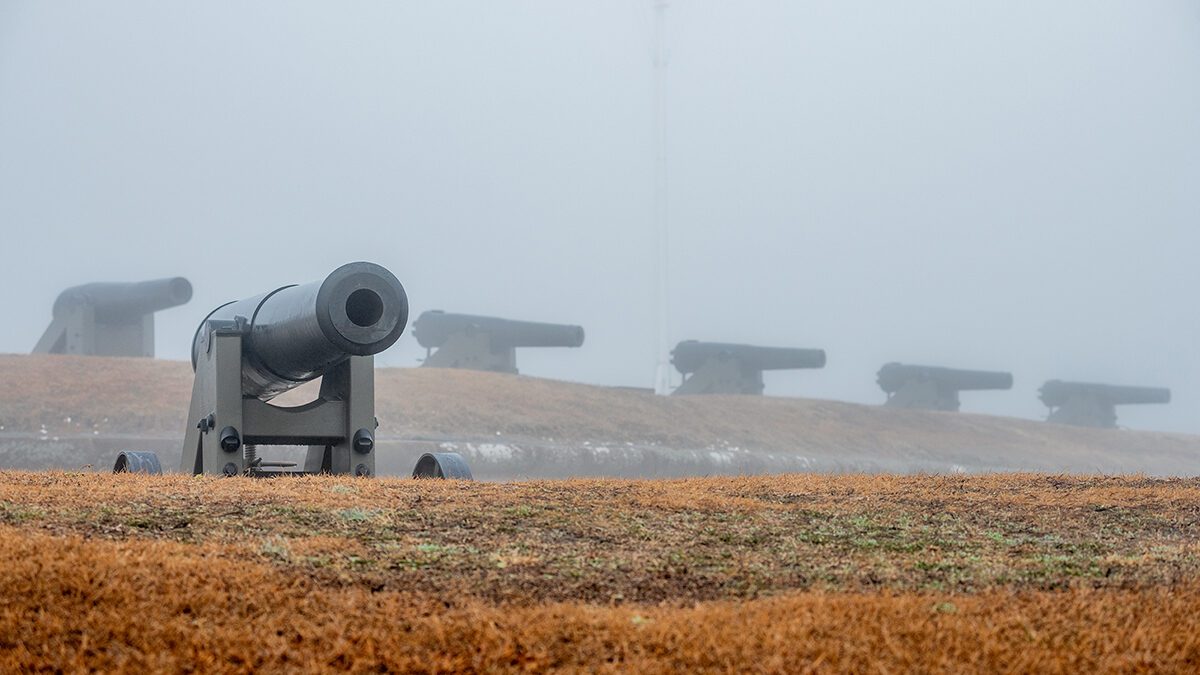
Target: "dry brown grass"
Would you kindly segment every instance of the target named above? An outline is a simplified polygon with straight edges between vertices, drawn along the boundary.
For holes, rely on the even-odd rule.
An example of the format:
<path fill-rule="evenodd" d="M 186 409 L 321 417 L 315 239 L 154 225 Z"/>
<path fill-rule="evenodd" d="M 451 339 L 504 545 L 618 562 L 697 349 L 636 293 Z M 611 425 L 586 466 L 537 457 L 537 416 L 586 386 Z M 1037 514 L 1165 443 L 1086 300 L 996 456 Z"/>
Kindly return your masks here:
<path fill-rule="evenodd" d="M 434 671 L 575 670 L 866 671 L 1193 671 L 1200 666 L 1200 480 L 1021 475 L 1017 477 L 794 476 L 663 481 L 581 481 L 486 484 L 321 478 L 262 480 L 9 473 L 0 476 L 0 670 L 177 670 L 193 664 L 203 670 L 379 669 Z"/>
<path fill-rule="evenodd" d="M 976 595 L 802 593 L 742 603 L 725 601 L 686 606 L 605 606 L 570 603 L 500 607 L 471 597 L 445 598 L 432 589 L 388 593 L 322 584 L 263 565 L 247 565 L 173 542 L 103 542 L 20 533 L 4 527 L 0 566 L 0 668 L 8 672 L 42 669 L 123 671 L 348 669 L 446 672 L 567 669 L 573 670 L 781 672 L 1009 671 L 1014 672 L 1191 671 L 1200 666 L 1200 595 L 1195 586 L 1122 591 L 1018 592 L 995 590 Z"/>

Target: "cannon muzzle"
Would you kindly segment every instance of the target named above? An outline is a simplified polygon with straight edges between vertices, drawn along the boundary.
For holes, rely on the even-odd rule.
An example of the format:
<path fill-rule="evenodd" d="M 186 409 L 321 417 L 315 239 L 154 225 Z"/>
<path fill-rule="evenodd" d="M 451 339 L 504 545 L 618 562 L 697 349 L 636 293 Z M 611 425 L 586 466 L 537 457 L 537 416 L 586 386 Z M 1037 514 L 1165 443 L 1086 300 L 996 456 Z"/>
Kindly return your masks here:
<path fill-rule="evenodd" d="M 890 395 L 897 392 L 906 384 L 912 382 L 932 382 L 944 389 L 957 391 L 978 390 L 1007 390 L 1012 388 L 1013 380 L 1011 373 L 992 371 L 966 370 L 932 366 L 914 365 L 895 363 L 887 363 L 877 373 L 877 381 L 882 390 Z"/>
<path fill-rule="evenodd" d="M 285 286 L 265 294 L 222 305 L 208 315 L 197 330 L 193 341 L 192 356 L 194 369 L 214 327 L 235 327 L 243 333 L 243 394 L 266 400 L 320 376 L 352 356 L 365 356 L 380 353 L 397 341 L 407 325 L 408 303 L 405 291 L 398 279 L 384 267 L 369 262 L 356 262 L 341 266 L 323 280 L 301 285 Z"/>
<path fill-rule="evenodd" d="M 189 281 L 181 276 L 140 282 L 96 282 L 68 288 L 57 297 L 53 307 L 53 316 L 57 318 L 63 316 L 73 309 L 82 306 L 90 306 L 95 313 L 96 320 L 103 322 L 128 320 L 187 303 L 192 298 L 192 287 Z"/>
<path fill-rule="evenodd" d="M 672 353 L 672 363 L 681 374 L 688 374 L 698 371 L 703 365 L 711 360 L 737 360 L 742 368 L 755 371 L 812 368 L 823 368 L 826 363 L 825 350 L 815 349 L 768 347 L 689 340 L 678 343 Z"/>
<path fill-rule="evenodd" d="M 580 347 L 584 340 L 584 330 L 581 326 L 513 320 L 500 318 L 465 314 L 447 313 L 440 310 L 431 310 L 423 313 L 414 324 L 413 333 L 421 346 L 430 349 L 441 348 L 454 334 L 486 335 L 493 349 L 548 347 Z"/>

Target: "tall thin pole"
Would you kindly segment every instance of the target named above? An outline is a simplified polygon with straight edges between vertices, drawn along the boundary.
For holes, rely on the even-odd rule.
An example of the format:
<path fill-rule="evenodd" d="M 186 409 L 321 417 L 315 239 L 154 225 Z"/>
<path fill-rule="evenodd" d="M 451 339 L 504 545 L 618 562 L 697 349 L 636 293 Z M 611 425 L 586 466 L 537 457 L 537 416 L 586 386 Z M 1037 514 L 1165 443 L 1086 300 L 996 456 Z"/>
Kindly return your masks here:
<path fill-rule="evenodd" d="M 668 394 L 670 389 L 669 338 L 669 221 L 667 185 L 667 141 L 666 96 L 667 59 L 666 46 L 666 10 L 669 4 L 664 0 L 654 0 L 655 19 L 654 34 L 654 133 L 655 155 L 654 178 L 654 218 L 657 235 L 656 256 L 657 275 L 656 314 L 657 321 L 656 366 L 654 387 L 656 394 Z"/>

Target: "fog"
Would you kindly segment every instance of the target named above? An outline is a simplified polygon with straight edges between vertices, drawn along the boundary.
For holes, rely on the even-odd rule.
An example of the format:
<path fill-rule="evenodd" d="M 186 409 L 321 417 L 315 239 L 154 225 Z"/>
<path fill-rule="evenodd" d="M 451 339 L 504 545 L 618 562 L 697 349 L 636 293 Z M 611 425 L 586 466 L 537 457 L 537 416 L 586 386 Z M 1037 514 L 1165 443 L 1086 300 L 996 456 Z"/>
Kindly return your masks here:
<path fill-rule="evenodd" d="M 656 358 L 653 193 L 653 14 L 651 2 L 206 3 L 156 2 L 61 3 L 0 1 L 0 227 L 3 233 L 0 352 L 29 352 L 44 329 L 58 291 L 81 282 L 187 276 L 196 288 L 191 304 L 158 314 L 158 356 L 185 359 L 196 324 L 212 306 L 290 283 L 316 280 L 346 261 L 366 259 L 388 266 L 408 288 L 414 317 L 431 308 L 585 325 L 588 339 L 582 349 L 525 350 L 517 358 L 525 374 L 600 384 L 651 386 Z M 1191 2 L 679 2 L 667 9 L 671 341 L 689 338 L 827 349 L 825 370 L 767 373 L 767 394 L 879 403 L 874 373 L 886 360 L 1013 371 L 1014 391 L 963 394 L 966 411 L 1041 418 L 1036 388 L 1050 377 L 1172 387 L 1170 406 L 1122 407 L 1122 426 L 1200 433 L 1200 324 L 1193 295 L 1200 287 L 1200 9 Z M 409 334 L 377 362 L 412 367 L 424 353 Z"/>

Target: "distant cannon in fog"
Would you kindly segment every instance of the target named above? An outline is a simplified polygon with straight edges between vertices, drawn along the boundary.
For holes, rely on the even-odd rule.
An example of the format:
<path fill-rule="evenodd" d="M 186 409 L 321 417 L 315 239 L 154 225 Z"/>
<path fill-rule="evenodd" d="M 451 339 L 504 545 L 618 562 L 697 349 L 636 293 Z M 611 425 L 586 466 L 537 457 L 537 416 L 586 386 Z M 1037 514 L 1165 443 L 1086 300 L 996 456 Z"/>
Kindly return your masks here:
<path fill-rule="evenodd" d="M 154 314 L 159 311 L 187 303 L 192 298 L 192 286 L 186 278 L 175 277 L 141 282 L 123 283 L 92 283 L 69 288 L 60 293 L 53 306 L 51 323 L 33 349 L 33 353 L 90 355 L 99 356 L 153 357 L 155 345 Z"/>
<path fill-rule="evenodd" d="M 423 313 L 413 325 L 413 334 L 428 353 L 423 365 L 427 367 L 456 368 L 518 374 L 515 350 L 519 348 L 560 347 L 578 348 L 584 342 L 584 330 L 581 326 L 512 320 L 494 317 L 449 313 L 439 310 L 431 310 Z"/>
<path fill-rule="evenodd" d="M 1040 389 L 1040 400 L 1051 410 L 1047 421 L 1077 426 L 1104 428 L 1117 428 L 1115 405 L 1166 404 L 1171 401 L 1171 391 L 1167 388 L 1128 386 L 1049 380 Z"/>
<path fill-rule="evenodd" d="M 1010 390 L 1013 383 L 1012 374 L 1004 372 L 967 370 L 930 366 L 888 363 L 878 371 L 877 382 L 888 397 L 885 405 L 894 407 L 946 411 L 958 411 L 960 407 L 959 392 L 970 390 Z"/>
<path fill-rule="evenodd" d="M 823 368 L 827 362 L 824 350 L 795 348 L 769 347 L 688 340 L 678 343 L 672 353 L 672 364 L 684 377 L 684 381 L 673 393 L 679 395 L 704 394 L 742 394 L 761 395 L 764 389 L 763 370 Z"/>

